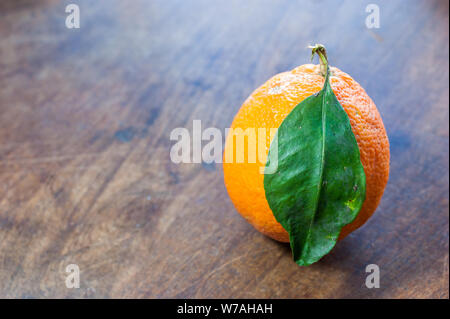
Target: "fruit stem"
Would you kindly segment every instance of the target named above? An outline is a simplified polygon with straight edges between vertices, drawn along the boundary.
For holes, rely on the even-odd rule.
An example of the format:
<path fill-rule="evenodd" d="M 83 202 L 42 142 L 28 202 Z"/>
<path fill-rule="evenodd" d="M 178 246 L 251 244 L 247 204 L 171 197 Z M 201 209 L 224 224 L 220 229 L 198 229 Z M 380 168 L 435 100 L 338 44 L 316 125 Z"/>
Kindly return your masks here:
<path fill-rule="evenodd" d="M 328 68 L 328 64 L 327 55 L 325 47 L 321 44 L 317 44 L 313 46 L 309 46 L 309 48 L 312 49 L 311 61 L 316 53 L 319 57 L 320 67 L 320 72 L 323 77 L 326 78 Z"/>

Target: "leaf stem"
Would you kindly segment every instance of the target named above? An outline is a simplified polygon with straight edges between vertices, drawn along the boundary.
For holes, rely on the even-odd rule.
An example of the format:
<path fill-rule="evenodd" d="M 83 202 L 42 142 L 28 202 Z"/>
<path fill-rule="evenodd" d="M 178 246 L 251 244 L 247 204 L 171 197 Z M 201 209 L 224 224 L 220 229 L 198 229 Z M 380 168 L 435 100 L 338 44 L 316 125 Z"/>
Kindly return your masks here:
<path fill-rule="evenodd" d="M 328 70 L 328 62 L 327 55 L 325 47 L 321 44 L 317 44 L 313 46 L 309 46 L 309 48 L 312 49 L 311 61 L 316 53 L 319 56 L 320 70 L 321 75 L 325 78 L 326 78 Z"/>

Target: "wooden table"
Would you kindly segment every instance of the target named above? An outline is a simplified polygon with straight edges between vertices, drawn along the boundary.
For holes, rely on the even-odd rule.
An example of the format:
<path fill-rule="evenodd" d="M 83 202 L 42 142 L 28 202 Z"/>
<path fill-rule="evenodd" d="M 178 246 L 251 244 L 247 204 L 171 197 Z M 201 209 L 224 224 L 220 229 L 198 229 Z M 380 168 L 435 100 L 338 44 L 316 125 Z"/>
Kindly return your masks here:
<path fill-rule="evenodd" d="M 449 298 L 449 64 L 448 1 L 249 1 L 7 1 L 0 5 L 0 298 L 218 298 Z M 311 267 L 301 268 L 292 261 L 289 247 L 261 235 L 240 217 L 226 194 L 221 165 L 175 164 L 169 160 L 170 132 L 177 127 L 192 129 L 193 119 L 200 119 L 204 128 L 217 127 L 223 132 L 246 97 L 272 75 L 310 61 L 307 44 L 325 43 L 331 63 L 355 77 L 374 100 L 382 115 L 391 143 L 391 176 L 382 201 L 372 220 L 337 245 L 333 252 Z M 79 4 L 82 22 L 79 29 L 65 28 L 66 4 Z M 378 264 L 381 274 L 380 288 L 368 289 L 365 285 L 367 264 Z M 380 28 L 366 28 L 366 5 L 372 2 L 380 6 Z M 66 288 L 67 265 L 78 264 L 80 271 L 80 288 Z"/>

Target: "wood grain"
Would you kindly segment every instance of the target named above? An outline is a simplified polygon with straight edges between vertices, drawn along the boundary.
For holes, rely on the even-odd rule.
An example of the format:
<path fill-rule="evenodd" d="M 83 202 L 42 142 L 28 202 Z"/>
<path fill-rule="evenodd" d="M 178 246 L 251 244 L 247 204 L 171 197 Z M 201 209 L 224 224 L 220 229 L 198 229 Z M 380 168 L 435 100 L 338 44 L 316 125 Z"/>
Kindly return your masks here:
<path fill-rule="evenodd" d="M 0 298 L 413 298 L 449 298 L 449 272 L 448 254 L 449 226 L 449 34 L 448 1 L 380 1 L 380 29 L 366 29 L 365 22 L 367 1 L 109 1 L 7 1 L 0 3 Z M 309 61 L 308 43 L 325 43 L 332 63 L 353 76 L 366 90 L 381 111 L 391 144 L 391 173 L 386 192 L 376 214 L 363 228 L 350 235 L 317 264 L 301 269 L 291 259 L 289 247 L 271 240 L 258 233 L 237 214 L 225 191 L 221 165 L 188 164 L 176 165 L 169 160 L 170 133 L 176 126 L 191 129 L 193 119 L 201 119 L 204 127 L 226 128 L 249 93 L 271 76 Z M 81 29 L 65 28 L 66 4 L 78 3 L 81 10 Z M 381 269 L 381 288 L 368 290 L 365 285 L 365 266 L 374 263 Z M 76 263 L 81 269 L 81 288 L 65 288 L 66 265 Z"/>

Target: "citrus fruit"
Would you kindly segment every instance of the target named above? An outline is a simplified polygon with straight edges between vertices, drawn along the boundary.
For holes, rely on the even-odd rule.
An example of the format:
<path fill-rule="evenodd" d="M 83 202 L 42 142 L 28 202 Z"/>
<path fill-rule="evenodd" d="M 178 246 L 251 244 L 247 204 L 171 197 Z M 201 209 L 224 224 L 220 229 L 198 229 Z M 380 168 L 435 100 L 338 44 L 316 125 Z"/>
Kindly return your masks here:
<path fill-rule="evenodd" d="M 389 170 L 389 143 L 381 117 L 375 104 L 365 91 L 352 77 L 335 67 L 330 67 L 330 82 L 332 90 L 348 116 L 360 153 L 360 158 L 366 177 L 366 193 L 364 202 L 355 220 L 342 228 L 339 239 L 343 238 L 353 231 L 360 227 L 367 221 L 377 208 L 388 180 Z M 304 64 L 290 71 L 281 73 L 274 76 L 252 93 L 245 101 L 235 116 L 230 128 L 243 130 L 264 128 L 268 130 L 272 128 L 277 129 L 289 113 L 301 102 L 306 98 L 318 93 L 324 84 L 325 79 L 320 65 Z M 233 136 L 229 134 L 225 142 L 223 168 L 224 172 L 224 181 L 229 195 L 237 211 L 260 232 L 280 242 L 290 242 L 288 233 L 275 218 L 267 202 L 264 184 L 264 174 L 259 170 L 265 166 L 271 142 L 271 136 L 267 133 L 263 149 L 265 156 L 264 160 L 258 159 L 254 162 L 249 161 L 239 162 L 235 161 L 227 162 L 225 159 L 230 152 L 236 156 L 237 148 L 233 140 Z M 249 152 L 248 144 L 244 144 L 244 152 L 246 156 Z"/>

